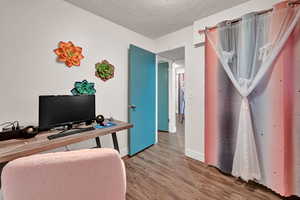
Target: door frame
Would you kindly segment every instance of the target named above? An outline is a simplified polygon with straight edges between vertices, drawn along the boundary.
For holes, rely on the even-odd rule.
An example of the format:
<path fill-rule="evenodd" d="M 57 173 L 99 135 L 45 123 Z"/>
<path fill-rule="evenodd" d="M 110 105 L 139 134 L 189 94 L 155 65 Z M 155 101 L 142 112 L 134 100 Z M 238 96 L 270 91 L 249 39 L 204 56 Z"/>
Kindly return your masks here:
<path fill-rule="evenodd" d="M 160 105 L 160 104 L 163 99 L 163 102 L 167 103 L 166 106 L 164 106 L 162 107 L 165 112 L 161 113 L 158 109 L 157 115 L 158 127 L 158 131 L 167 132 L 169 132 L 170 123 L 169 120 L 170 110 L 169 112 L 170 105 L 169 107 L 170 99 L 169 101 L 170 96 L 169 91 L 170 88 L 169 83 L 170 85 L 169 76 L 169 68 L 170 70 L 169 62 L 165 61 L 159 61 L 158 64 L 158 68 L 157 70 L 158 74 L 157 79 L 158 83 L 156 84 L 158 85 L 157 96 L 158 101 L 157 105 L 159 109 Z M 159 92 L 160 89 L 162 89 L 160 80 L 159 76 L 160 77 L 163 79 L 164 83 L 163 85 L 165 88 L 163 88 L 163 93 Z M 160 120 L 164 120 L 162 124 Z M 164 79 L 165 75 L 167 79 L 167 80 Z M 163 114 L 163 117 L 161 117 L 161 114 Z M 162 68 L 164 68 L 163 71 L 162 70 L 161 72 Z M 167 85 L 164 84 L 167 83 Z M 164 74 L 159 74 L 162 73 Z M 163 127 L 160 126 L 162 125 Z M 166 125 L 167 127 L 164 126 Z M 166 88 L 166 92 L 165 89 Z"/>
<path fill-rule="evenodd" d="M 175 111 L 176 107 L 175 102 L 176 101 L 171 98 L 175 98 L 175 85 L 173 85 L 176 77 L 175 78 L 175 74 L 174 61 L 171 60 L 160 56 L 157 53 L 157 69 L 158 67 L 159 60 L 160 61 L 168 62 L 169 66 L 168 72 L 169 80 L 169 120 L 169 133 L 175 133 L 176 131 L 176 116 Z M 156 90 L 157 94 L 157 100 L 158 98 L 158 89 Z M 158 81 L 158 74 L 157 75 L 157 81 Z M 158 111 L 157 110 L 157 115 L 158 115 Z M 158 86 L 158 82 L 157 82 L 157 86 Z M 158 119 L 158 117 L 157 116 L 157 121 Z M 158 72 L 158 68 L 157 71 Z"/>
<path fill-rule="evenodd" d="M 169 63 L 169 133 L 176 133 L 176 109 L 175 96 L 176 72 L 176 65 L 175 61 L 170 59 L 159 56 L 159 54 L 166 51 L 170 51 L 175 49 L 183 47 L 185 52 L 184 63 L 185 68 L 187 67 L 186 65 L 187 57 L 186 59 L 189 44 L 185 43 L 183 43 L 176 45 L 171 47 L 171 48 L 159 50 L 156 54 L 156 60 L 157 62 L 156 67 L 158 67 L 158 64 L 159 60 L 162 60 Z M 186 137 L 187 130 L 186 126 L 185 127 L 184 134 Z M 188 98 L 187 93 L 185 93 L 185 99 L 187 100 Z M 157 92 L 156 99 L 158 96 L 158 91 L 156 88 L 156 94 Z M 185 110 L 187 114 L 187 105 Z M 156 138 L 158 138 L 158 132 L 157 133 Z M 158 111 L 156 111 L 157 115 L 158 115 Z M 156 78 L 157 80 L 158 75 L 158 73 Z M 156 129 L 158 131 L 158 126 Z M 155 71 L 158 72 L 158 69 Z M 156 83 L 157 87 L 158 83 Z M 157 116 L 157 119 L 158 121 L 158 117 Z M 184 141 L 187 142 L 187 140 Z"/>

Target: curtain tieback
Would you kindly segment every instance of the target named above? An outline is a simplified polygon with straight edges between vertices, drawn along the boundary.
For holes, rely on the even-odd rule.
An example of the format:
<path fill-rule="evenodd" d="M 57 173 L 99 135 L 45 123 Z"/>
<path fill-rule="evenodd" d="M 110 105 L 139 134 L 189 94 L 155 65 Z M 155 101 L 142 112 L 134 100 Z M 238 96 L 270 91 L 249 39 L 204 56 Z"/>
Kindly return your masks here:
<path fill-rule="evenodd" d="M 249 86 L 250 86 L 251 82 L 251 80 L 246 78 L 239 78 L 238 81 L 239 84 L 241 89 L 240 91 L 242 98 L 246 100 L 248 102 L 247 94 Z"/>
<path fill-rule="evenodd" d="M 248 98 L 247 97 L 243 97 L 242 99 L 241 108 L 242 109 L 246 111 L 250 111 L 250 107 Z"/>

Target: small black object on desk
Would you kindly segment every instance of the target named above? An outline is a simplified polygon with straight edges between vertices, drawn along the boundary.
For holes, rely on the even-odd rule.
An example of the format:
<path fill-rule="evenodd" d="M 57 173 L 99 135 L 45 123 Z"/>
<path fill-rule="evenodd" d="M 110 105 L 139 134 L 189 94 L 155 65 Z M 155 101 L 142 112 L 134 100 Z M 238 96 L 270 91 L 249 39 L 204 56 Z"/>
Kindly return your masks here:
<path fill-rule="evenodd" d="M 105 119 L 103 115 L 97 115 L 95 121 L 96 119 L 97 124 L 102 125 L 100 126 L 104 126 L 104 121 Z"/>
<path fill-rule="evenodd" d="M 5 130 L 7 131 L 0 132 L 0 141 L 8 140 L 13 139 L 28 139 L 34 137 L 38 134 L 38 128 L 34 126 L 28 126 L 24 128 L 20 128 L 18 125 L 16 128 L 10 129 Z"/>

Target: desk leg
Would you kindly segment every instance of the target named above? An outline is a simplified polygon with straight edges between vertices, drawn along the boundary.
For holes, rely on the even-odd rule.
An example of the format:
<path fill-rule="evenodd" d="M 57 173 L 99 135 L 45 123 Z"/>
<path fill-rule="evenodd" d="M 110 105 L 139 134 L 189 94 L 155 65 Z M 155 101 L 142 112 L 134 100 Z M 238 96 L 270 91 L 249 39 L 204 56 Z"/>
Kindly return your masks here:
<path fill-rule="evenodd" d="M 101 144 L 100 139 L 101 138 L 97 137 L 94 139 L 96 140 L 96 144 L 97 144 L 96 148 L 101 148 Z"/>
<path fill-rule="evenodd" d="M 119 149 L 118 141 L 117 138 L 116 133 L 112 133 L 113 145 L 114 143 L 114 149 L 118 151 L 119 152 L 120 152 Z"/>
<path fill-rule="evenodd" d="M 4 167 L 7 163 L 7 162 L 3 163 L 0 163 L 0 191 L 1 189 L 1 177 L 2 171 Z M 0 198 L 1 200 L 1 195 Z"/>

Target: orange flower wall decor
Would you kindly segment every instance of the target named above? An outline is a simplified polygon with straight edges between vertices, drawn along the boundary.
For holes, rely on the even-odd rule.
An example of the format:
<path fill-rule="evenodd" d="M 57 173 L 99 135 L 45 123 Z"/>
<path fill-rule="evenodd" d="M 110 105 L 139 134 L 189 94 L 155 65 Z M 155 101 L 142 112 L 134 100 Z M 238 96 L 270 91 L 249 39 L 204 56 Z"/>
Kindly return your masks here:
<path fill-rule="evenodd" d="M 84 58 L 84 57 L 82 54 L 82 48 L 74 45 L 71 41 L 67 42 L 62 42 L 62 41 L 58 43 L 59 48 L 55 49 L 54 51 L 58 58 L 57 58 L 59 62 L 63 62 L 69 67 L 76 66 L 80 66 L 80 60 Z"/>

